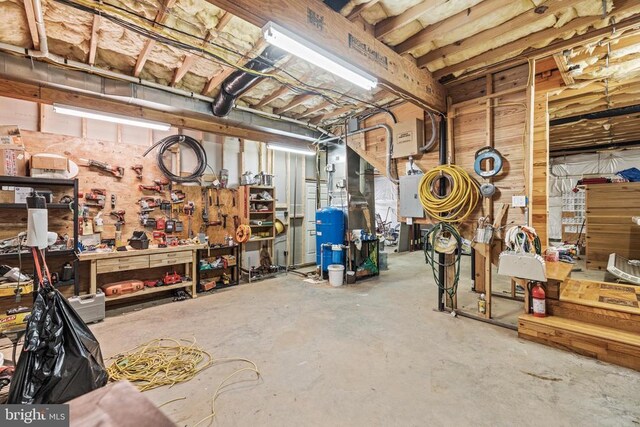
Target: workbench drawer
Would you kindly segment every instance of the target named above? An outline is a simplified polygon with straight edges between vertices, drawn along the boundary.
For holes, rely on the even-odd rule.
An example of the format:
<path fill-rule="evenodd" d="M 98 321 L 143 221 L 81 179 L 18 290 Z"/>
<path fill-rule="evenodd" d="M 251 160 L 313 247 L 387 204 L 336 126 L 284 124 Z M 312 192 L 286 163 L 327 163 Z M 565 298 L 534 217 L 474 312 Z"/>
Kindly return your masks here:
<path fill-rule="evenodd" d="M 179 252 L 170 252 L 158 254 L 153 254 L 149 256 L 150 260 L 149 265 L 151 268 L 172 265 L 189 263 L 193 262 L 193 251 L 181 251 Z"/>
<path fill-rule="evenodd" d="M 130 270 L 149 268 L 149 255 L 141 255 L 139 256 L 130 256 L 111 259 L 97 260 L 96 270 L 97 274 Z"/>

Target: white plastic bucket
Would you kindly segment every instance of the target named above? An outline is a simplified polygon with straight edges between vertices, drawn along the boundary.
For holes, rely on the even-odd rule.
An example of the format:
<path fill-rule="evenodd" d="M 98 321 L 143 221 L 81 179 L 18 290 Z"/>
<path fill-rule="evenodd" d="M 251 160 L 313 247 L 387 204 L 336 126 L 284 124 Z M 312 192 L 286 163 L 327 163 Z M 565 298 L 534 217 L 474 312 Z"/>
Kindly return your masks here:
<path fill-rule="evenodd" d="M 338 264 L 333 264 L 328 266 L 328 270 L 329 282 L 332 286 L 336 287 L 343 286 L 344 272 L 345 266 Z"/>

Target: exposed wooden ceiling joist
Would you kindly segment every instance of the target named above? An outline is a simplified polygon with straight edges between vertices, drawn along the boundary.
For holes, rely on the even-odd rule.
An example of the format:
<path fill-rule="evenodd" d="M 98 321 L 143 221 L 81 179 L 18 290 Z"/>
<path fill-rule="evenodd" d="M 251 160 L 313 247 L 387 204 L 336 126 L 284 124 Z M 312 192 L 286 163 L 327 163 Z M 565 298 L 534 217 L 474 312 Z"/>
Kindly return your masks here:
<path fill-rule="evenodd" d="M 94 15 L 91 34 L 90 45 L 87 62 L 90 65 L 94 65 L 96 56 L 98 41 L 99 36 L 98 35 L 98 31 L 100 26 L 101 20 L 100 15 Z"/>
<path fill-rule="evenodd" d="M 376 38 L 380 39 L 392 32 L 412 22 L 422 15 L 426 14 L 431 10 L 449 1 L 450 0 L 426 0 L 419 3 L 397 16 L 393 16 L 385 19 L 376 24 L 375 29 L 375 34 Z"/>
<path fill-rule="evenodd" d="M 364 3 L 362 3 L 354 7 L 352 11 L 347 15 L 347 19 L 351 21 L 360 16 L 362 12 L 368 9 L 373 6 L 379 2 L 379 0 L 371 0 L 371 1 Z"/>
<path fill-rule="evenodd" d="M 224 82 L 232 73 L 236 71 L 236 68 L 225 66 L 221 72 L 211 78 L 207 83 L 202 93 L 204 95 L 209 95 L 216 88 Z M 261 37 L 252 49 L 236 62 L 236 65 L 244 65 L 244 62 L 254 58 L 260 55 L 267 45 L 265 41 Z"/>
<path fill-rule="evenodd" d="M 541 48 L 526 52 L 531 47 L 550 39 L 558 38 L 561 34 L 577 31 L 587 26 L 593 26 L 601 21 L 602 16 L 587 16 L 574 19 L 561 27 L 560 31 L 555 28 L 551 28 L 531 34 L 528 36 L 506 44 L 466 60 L 434 72 L 434 76 L 438 79 L 448 75 L 488 64 L 496 63 L 496 58 L 508 57 L 510 55 L 516 56 L 541 57 L 569 48 L 582 45 L 590 41 L 595 40 L 614 31 L 622 31 L 632 27 L 637 27 L 640 23 L 640 16 L 634 16 L 618 23 L 594 30 L 590 30 L 583 34 L 553 43 Z M 633 0 L 622 0 L 615 11 L 619 13 L 624 13 L 637 9 L 638 3 Z"/>
<path fill-rule="evenodd" d="M 321 40 L 323 48 L 340 57 L 347 58 L 354 66 L 367 71 L 377 77 L 380 82 L 403 94 L 417 104 L 427 105 L 442 112 L 446 107 L 444 88 L 427 71 L 416 68 L 414 64 L 402 57 L 358 26 L 332 10 L 322 3 L 311 0 L 265 0 L 258 2 L 247 0 L 206 0 L 209 2 L 259 27 L 263 27 L 268 21 L 273 21 L 310 40 Z"/>
<path fill-rule="evenodd" d="M 32 0 L 24 0 L 25 9 L 29 30 L 30 35 L 33 45 L 34 49 L 39 50 L 40 48 L 39 33 L 38 35 L 35 13 L 33 6 Z"/>
<path fill-rule="evenodd" d="M 150 39 L 147 40 L 136 61 L 133 75 L 138 78 L 150 54 L 155 46 L 155 40 Z M 154 25 L 163 23 L 166 18 L 169 11 L 175 4 L 177 0 L 166 0 L 163 5 L 158 11 L 154 20 Z"/>
<path fill-rule="evenodd" d="M 359 108 L 358 106 L 349 105 L 341 107 L 320 116 L 318 116 L 310 120 L 310 123 L 317 124 L 328 119 L 336 118 L 350 112 L 355 112 L 363 108 Z M 376 105 L 382 101 L 389 98 L 389 93 L 383 90 L 381 90 L 373 96 L 373 98 L 368 102 L 371 104 Z"/>
<path fill-rule="evenodd" d="M 187 53 L 184 57 L 181 66 L 177 69 L 171 82 L 171 86 L 175 86 L 186 74 L 191 68 L 195 62 L 196 56 L 191 53 Z M 220 18 L 213 31 L 209 31 L 201 46 L 203 47 L 213 40 L 215 40 L 233 17 L 231 14 L 224 12 Z"/>
<path fill-rule="evenodd" d="M 569 86 L 569 85 L 574 85 L 575 81 L 569 73 L 570 71 L 570 67 L 568 63 L 567 58 L 563 53 L 559 53 L 552 55 L 560 72 L 565 85 Z"/>
<path fill-rule="evenodd" d="M 279 108 L 274 109 L 274 114 L 280 115 L 285 113 L 295 108 L 304 103 L 317 96 L 318 95 L 312 94 L 301 94 L 295 96 L 286 106 Z"/>
<path fill-rule="evenodd" d="M 423 67 L 437 59 L 444 58 L 454 53 L 462 51 L 470 47 L 483 46 L 489 40 L 494 39 L 526 25 L 537 19 L 553 14 L 579 3 L 585 0 L 549 0 L 541 5 L 548 7 L 541 14 L 532 9 L 511 19 L 503 24 L 487 29 L 456 43 L 447 45 L 429 52 L 417 59 L 417 66 Z"/>
<path fill-rule="evenodd" d="M 484 0 L 476 5 L 440 22 L 430 25 L 396 46 L 395 51 L 401 54 L 406 53 L 416 48 L 429 42 L 439 34 L 445 34 L 453 31 L 490 13 L 494 13 L 497 9 L 504 6 L 504 0 Z"/>

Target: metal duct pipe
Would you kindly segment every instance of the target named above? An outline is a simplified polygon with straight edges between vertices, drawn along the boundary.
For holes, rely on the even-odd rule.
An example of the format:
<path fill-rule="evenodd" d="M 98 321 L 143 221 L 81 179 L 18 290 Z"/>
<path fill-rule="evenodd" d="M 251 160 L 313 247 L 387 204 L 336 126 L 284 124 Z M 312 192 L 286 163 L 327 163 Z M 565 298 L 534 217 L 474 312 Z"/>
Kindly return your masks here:
<path fill-rule="evenodd" d="M 337 140 L 341 140 L 346 137 L 379 129 L 384 129 L 387 135 L 386 142 L 387 147 L 386 168 L 387 177 L 395 184 L 398 185 L 399 184 L 399 180 L 392 177 L 391 170 L 391 163 L 393 150 L 392 149 L 392 129 L 389 125 L 385 124 L 380 124 L 350 132 L 345 135 L 337 136 L 325 139 L 318 141 L 318 143 L 324 143 L 331 142 Z"/>
<path fill-rule="evenodd" d="M 110 83 L 118 85 L 127 83 L 131 85 L 124 95 L 110 97 L 123 102 L 158 109 L 159 104 L 166 105 L 166 111 L 176 111 L 181 108 L 201 114 L 210 114 L 212 98 L 155 83 L 128 75 L 110 71 L 76 61 L 68 60 L 51 53 L 40 57 L 44 61 L 33 63 L 26 58 L 32 50 L 0 42 L 0 50 L 12 52 L 20 56 L 13 56 L 0 53 L 0 74 L 16 80 L 36 82 L 49 86 L 70 89 L 94 95 L 105 96 L 105 85 Z M 238 114 L 232 114 L 224 119 L 240 125 L 253 125 L 273 134 L 299 138 L 306 141 L 314 142 L 323 134 L 329 134 L 326 130 L 304 121 L 284 117 L 245 107 L 235 106 L 234 110 Z M 276 122 L 293 124 L 322 133 L 315 136 L 305 134 L 304 129 L 287 128 Z M 173 95 L 181 96 L 182 101 L 169 98 Z M 161 96 L 160 92 L 167 94 L 167 98 Z M 74 78 L 72 73 L 77 73 L 78 77 Z M 57 70 L 52 66 L 61 66 Z M 90 75 L 82 75 L 83 71 Z M 71 71 L 68 67 L 76 69 Z M 272 122 L 270 127 L 268 121 Z M 124 96 L 127 100 L 123 101 Z"/>
<path fill-rule="evenodd" d="M 292 123 L 304 126 L 317 131 L 325 135 L 330 137 L 334 137 L 335 135 L 320 127 L 309 122 L 291 118 L 284 116 L 267 112 L 244 106 L 237 105 L 233 108 L 238 111 L 242 111 L 262 116 Z"/>
<path fill-rule="evenodd" d="M 263 77 L 239 70 L 237 70 L 224 80 L 220 90 L 212 105 L 212 111 L 215 116 L 224 117 L 229 114 L 237 97 L 243 93 L 256 81 L 265 77 Z M 274 46 L 268 46 L 259 57 L 253 59 L 246 63 L 244 68 L 261 73 L 273 68 L 274 64 L 285 56 L 286 52 Z"/>

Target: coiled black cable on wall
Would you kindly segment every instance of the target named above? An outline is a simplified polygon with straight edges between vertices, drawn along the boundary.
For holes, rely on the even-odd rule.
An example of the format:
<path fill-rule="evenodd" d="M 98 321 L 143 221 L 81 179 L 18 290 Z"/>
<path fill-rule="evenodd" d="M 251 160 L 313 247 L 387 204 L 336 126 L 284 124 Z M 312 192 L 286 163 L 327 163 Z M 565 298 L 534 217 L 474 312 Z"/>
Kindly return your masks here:
<path fill-rule="evenodd" d="M 184 135 L 171 135 L 157 142 L 144 152 L 143 157 L 145 156 L 157 147 L 159 147 L 157 154 L 157 161 L 158 167 L 167 178 L 174 182 L 197 182 L 204 173 L 208 164 L 206 153 L 202 145 L 194 138 Z M 173 174 L 164 164 L 164 153 L 177 144 L 185 145 L 190 148 L 195 154 L 197 161 L 197 166 L 188 176 L 181 176 Z"/>

